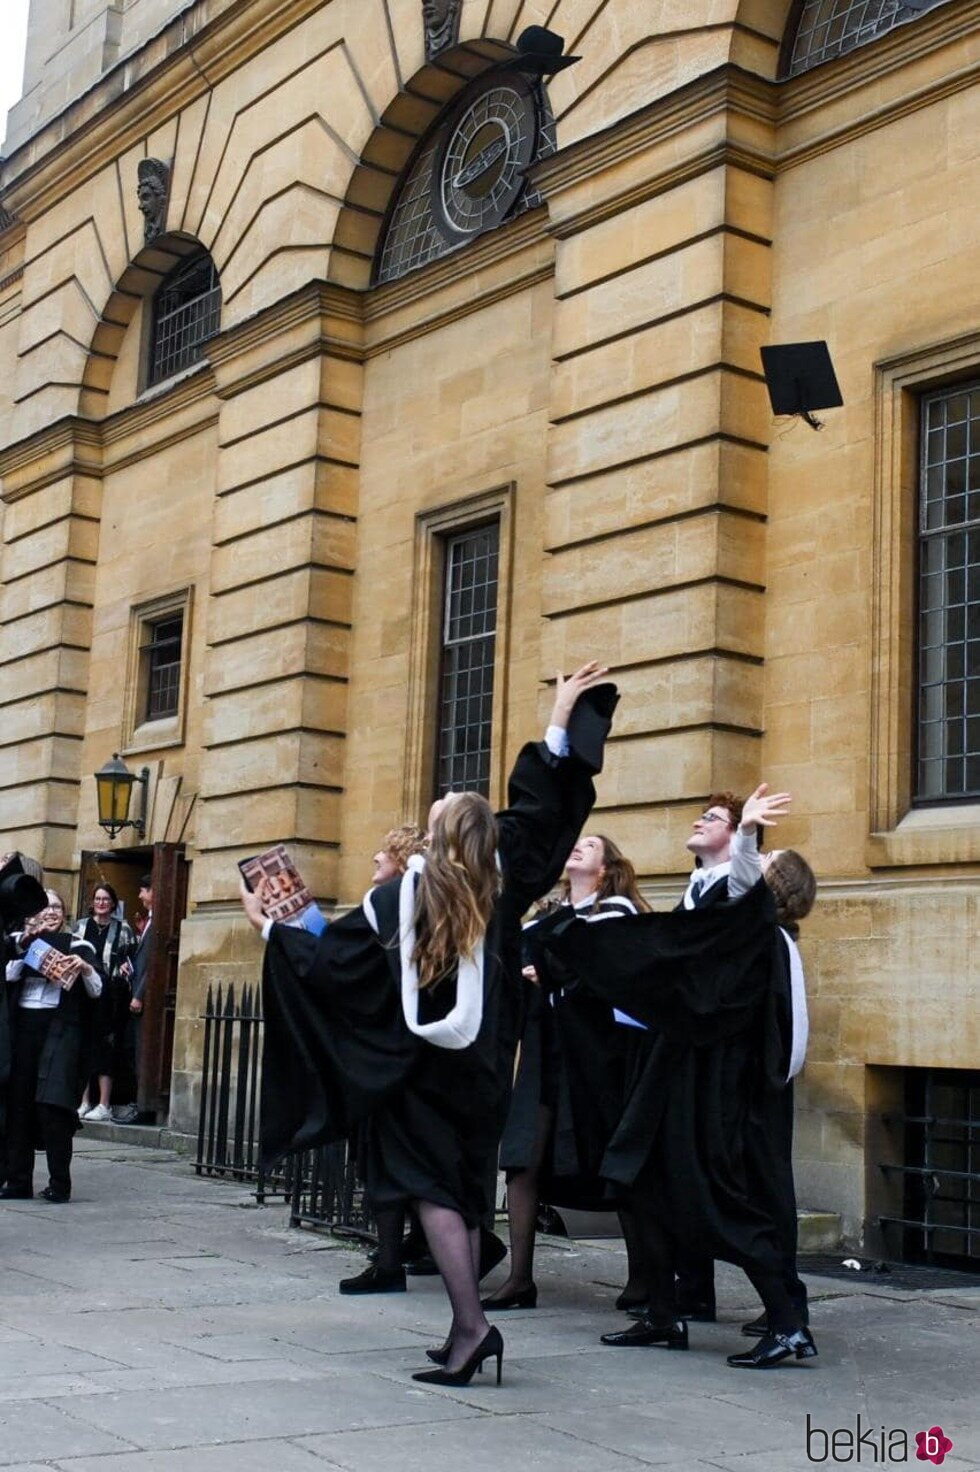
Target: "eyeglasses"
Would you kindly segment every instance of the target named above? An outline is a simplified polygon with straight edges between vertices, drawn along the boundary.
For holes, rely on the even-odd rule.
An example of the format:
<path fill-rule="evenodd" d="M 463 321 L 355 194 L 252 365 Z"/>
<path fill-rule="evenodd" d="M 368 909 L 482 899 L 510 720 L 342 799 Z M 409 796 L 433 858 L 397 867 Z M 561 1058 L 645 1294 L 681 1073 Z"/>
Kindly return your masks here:
<path fill-rule="evenodd" d="M 731 821 L 730 817 L 728 813 L 717 813 L 709 811 L 702 814 L 698 821 L 705 822 L 709 822 L 722 821 L 730 825 Z"/>

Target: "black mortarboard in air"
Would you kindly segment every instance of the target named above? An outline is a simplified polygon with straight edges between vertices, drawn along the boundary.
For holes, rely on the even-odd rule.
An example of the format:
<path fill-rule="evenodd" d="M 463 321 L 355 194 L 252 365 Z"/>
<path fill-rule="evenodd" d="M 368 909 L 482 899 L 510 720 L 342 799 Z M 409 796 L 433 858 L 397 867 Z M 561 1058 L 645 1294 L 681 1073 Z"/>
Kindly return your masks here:
<path fill-rule="evenodd" d="M 14 853 L 0 871 L 0 920 L 5 927 L 13 928 L 45 908 L 48 902 L 45 889 L 35 878 L 25 872 L 19 855 Z"/>
<path fill-rule="evenodd" d="M 567 733 L 570 747 L 574 755 L 595 773 L 601 772 L 603 764 L 603 750 L 605 741 L 611 728 L 613 715 L 620 698 L 617 686 L 610 681 L 585 690 L 578 699 L 570 716 Z"/>
<path fill-rule="evenodd" d="M 774 415 L 800 415 L 813 429 L 821 429 L 824 425 L 814 417 L 814 410 L 842 406 L 843 400 L 826 341 L 814 341 L 765 347 L 761 348 L 764 373 Z"/>
<path fill-rule="evenodd" d="M 542 26 L 532 25 L 523 31 L 516 42 L 518 55 L 504 64 L 506 68 L 523 71 L 533 76 L 548 77 L 580 61 L 581 57 L 564 55 L 564 38 Z"/>

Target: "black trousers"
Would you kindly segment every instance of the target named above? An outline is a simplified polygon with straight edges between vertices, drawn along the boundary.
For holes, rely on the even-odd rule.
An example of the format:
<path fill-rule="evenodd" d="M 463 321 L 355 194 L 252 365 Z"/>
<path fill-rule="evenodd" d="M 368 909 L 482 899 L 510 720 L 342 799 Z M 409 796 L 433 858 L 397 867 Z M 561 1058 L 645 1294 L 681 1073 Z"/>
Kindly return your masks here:
<path fill-rule="evenodd" d="M 28 1194 L 33 1188 L 35 1142 L 39 1131 L 46 1153 L 51 1191 L 61 1196 L 69 1196 L 71 1191 L 70 1167 L 74 1134 L 78 1118 L 71 1110 L 35 1102 L 40 1059 L 55 1012 L 51 1009 L 33 1009 L 21 1008 L 18 1015 L 8 1096 L 8 1139 L 7 1186 Z"/>

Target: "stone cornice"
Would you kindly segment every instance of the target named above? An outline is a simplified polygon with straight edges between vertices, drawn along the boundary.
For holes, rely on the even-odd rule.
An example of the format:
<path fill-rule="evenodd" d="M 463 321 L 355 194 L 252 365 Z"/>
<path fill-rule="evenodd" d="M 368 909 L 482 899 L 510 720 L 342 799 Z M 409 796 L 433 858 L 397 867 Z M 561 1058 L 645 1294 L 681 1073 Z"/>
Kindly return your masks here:
<path fill-rule="evenodd" d="M 536 165 L 529 173 L 537 186 L 549 197 L 579 184 L 649 150 L 652 146 L 718 115 L 735 113 L 772 128 L 777 120 L 777 85 L 726 63 L 599 132 L 584 138 Z"/>
<path fill-rule="evenodd" d="M 0 451 L 0 477 L 5 485 L 0 500 L 8 504 L 73 473 L 98 478 L 102 476 L 102 444 L 101 427 L 96 423 L 74 416 L 67 416 Z"/>
<path fill-rule="evenodd" d="M 155 129 L 322 6 L 323 0 L 224 0 L 197 0 L 197 4 L 177 17 L 141 49 L 118 64 L 94 86 L 3 161 L 3 198 L 5 207 L 27 222 L 39 217 L 80 184 L 140 142 Z"/>

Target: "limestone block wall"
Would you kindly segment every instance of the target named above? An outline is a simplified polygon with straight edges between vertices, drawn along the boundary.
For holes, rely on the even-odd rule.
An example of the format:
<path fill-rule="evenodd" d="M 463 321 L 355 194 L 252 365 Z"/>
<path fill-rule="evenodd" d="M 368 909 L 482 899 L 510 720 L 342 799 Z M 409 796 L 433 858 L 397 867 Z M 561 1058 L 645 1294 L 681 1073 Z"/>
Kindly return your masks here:
<path fill-rule="evenodd" d="M 860 124 L 870 97 L 859 86 L 838 104 L 836 139 L 804 88 L 783 124 L 787 155 L 774 184 L 773 337 L 784 342 L 829 336 L 845 401 L 818 436 L 801 426 L 776 432 L 770 450 L 763 769 L 772 781 L 795 792 L 794 813 L 780 840 L 805 852 L 822 878 L 822 896 L 803 932 L 811 1004 L 812 1047 L 797 1099 L 799 1173 L 806 1200 L 838 1202 L 850 1233 L 871 1230 L 885 1184 L 865 1135 L 876 1103 L 871 1067 L 976 1068 L 980 1052 L 976 936 L 980 814 L 976 805 L 910 811 L 917 525 L 917 392 L 953 374 L 967 381 L 980 375 L 980 293 L 970 241 L 980 153 L 977 90 L 962 90 L 908 114 L 902 100 L 950 75 L 953 52 L 910 59 L 906 72 L 876 85 L 873 104 L 883 122 L 871 133 Z M 902 397 L 904 419 L 886 419 L 880 365 L 931 355 L 937 360 Z M 885 504 L 887 479 L 907 440 L 892 508 Z M 892 640 L 883 607 L 903 630 L 899 645 Z M 917 38 L 911 29 L 897 39 L 910 49 Z"/>
<path fill-rule="evenodd" d="M 768 335 L 772 185 L 764 128 L 733 93 L 713 111 L 713 84 L 697 83 L 666 112 L 656 104 L 636 117 L 613 168 L 584 142 L 541 167 L 557 247 L 543 603 L 547 624 L 541 671 L 573 667 L 595 649 L 607 651 L 624 697 L 601 789 L 596 823 L 620 840 L 645 875 L 677 873 L 686 865 L 683 844 L 692 818 L 716 788 L 754 786 L 762 733 L 767 419 L 757 351 Z"/>

